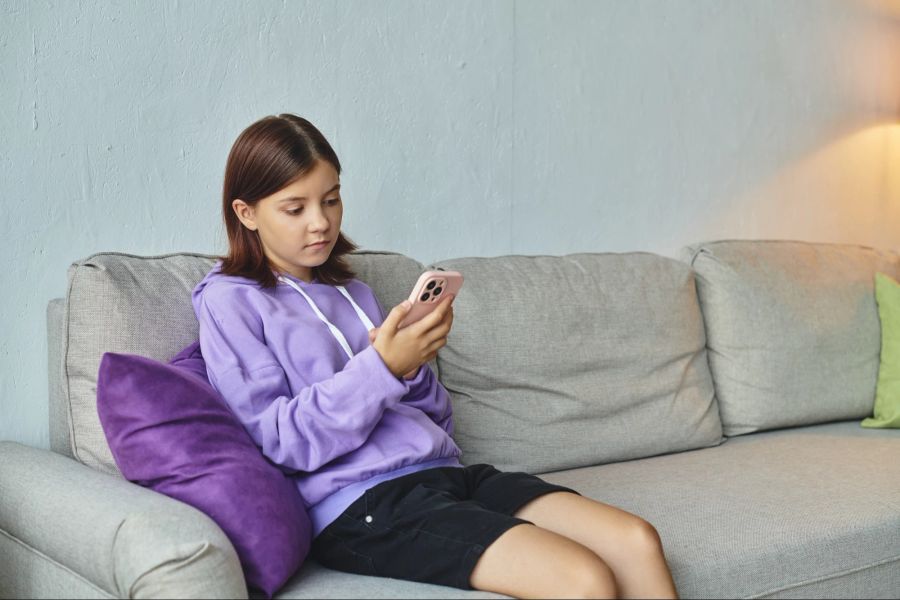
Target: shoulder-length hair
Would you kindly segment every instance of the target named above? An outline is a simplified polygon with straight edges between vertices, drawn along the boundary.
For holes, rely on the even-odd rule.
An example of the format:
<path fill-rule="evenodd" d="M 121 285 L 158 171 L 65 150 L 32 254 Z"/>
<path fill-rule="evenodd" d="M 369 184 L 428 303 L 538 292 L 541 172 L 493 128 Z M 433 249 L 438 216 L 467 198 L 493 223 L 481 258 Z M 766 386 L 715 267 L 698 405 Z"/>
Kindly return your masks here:
<path fill-rule="evenodd" d="M 249 126 L 238 136 L 228 156 L 224 177 L 222 210 L 229 244 L 228 254 L 222 258 L 220 270 L 223 274 L 241 276 L 256 280 L 262 287 L 271 288 L 276 285 L 276 275 L 264 252 L 258 232 L 249 230 L 240 222 L 232 207 L 233 200 L 240 199 L 252 206 L 308 173 L 319 159 L 330 163 L 339 175 L 341 171 L 339 160 L 331 146 L 319 130 L 307 120 L 292 114 L 279 114 L 262 118 Z M 332 285 L 345 284 L 356 276 L 345 259 L 345 255 L 359 248 L 340 231 L 337 240 L 326 262 L 312 269 L 312 273 L 320 282 Z"/>

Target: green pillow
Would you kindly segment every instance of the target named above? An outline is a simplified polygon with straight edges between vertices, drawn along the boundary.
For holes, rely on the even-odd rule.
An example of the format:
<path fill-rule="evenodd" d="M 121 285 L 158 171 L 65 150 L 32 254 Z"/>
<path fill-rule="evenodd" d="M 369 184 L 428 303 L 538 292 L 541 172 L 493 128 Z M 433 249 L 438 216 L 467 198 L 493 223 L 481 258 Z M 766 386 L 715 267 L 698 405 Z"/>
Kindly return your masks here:
<path fill-rule="evenodd" d="M 874 428 L 900 428 L 900 283 L 884 273 L 875 273 L 875 289 L 881 325 L 881 346 L 880 363 L 874 408 L 874 416 L 863 420 L 860 426 Z"/>

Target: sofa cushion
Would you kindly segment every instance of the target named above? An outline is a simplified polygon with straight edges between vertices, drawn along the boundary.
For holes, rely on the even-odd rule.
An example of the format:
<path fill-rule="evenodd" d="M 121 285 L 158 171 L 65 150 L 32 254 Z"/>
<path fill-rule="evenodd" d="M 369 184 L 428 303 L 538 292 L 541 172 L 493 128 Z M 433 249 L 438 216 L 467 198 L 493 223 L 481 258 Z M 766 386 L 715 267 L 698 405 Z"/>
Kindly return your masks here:
<path fill-rule="evenodd" d="M 540 474 L 544 480 L 574 488 L 588 497 L 626 510 L 649 521 L 658 531 L 680 598 L 897 598 L 900 582 L 900 481 L 900 430 L 863 429 L 854 421 L 756 433 L 729 439 L 719 446 L 613 464 Z M 349 574 L 327 569 L 311 558 L 276 596 L 280 599 L 307 598 L 460 598 L 495 597 L 490 594 L 385 578 Z"/>
<path fill-rule="evenodd" d="M 196 254 L 176 254 L 142 257 L 118 253 L 100 253 L 74 263 L 68 269 L 69 284 L 63 349 L 65 398 L 71 423 L 71 443 L 74 457 L 89 466 L 114 474 L 119 474 L 100 424 L 96 408 L 96 382 L 101 359 L 105 352 L 136 354 L 164 362 L 198 337 L 198 325 L 190 300 L 191 290 L 212 267 L 215 257 Z"/>
<path fill-rule="evenodd" d="M 768 429 L 859 418 L 872 414 L 880 350 L 880 327 L 874 293 L 874 273 L 878 271 L 900 276 L 900 255 L 861 246 L 787 241 L 718 241 L 684 248 L 684 257 L 697 272 L 697 286 L 706 327 L 709 359 L 725 435 L 731 436 Z"/>
<path fill-rule="evenodd" d="M 718 447 L 627 462 L 541 475 L 546 481 L 571 487 L 591 498 L 620 508 L 648 520 L 657 530 L 681 598 L 896 598 L 900 583 L 900 454 L 900 431 L 861 428 L 856 420 L 764 432 L 731 438 Z"/>
<path fill-rule="evenodd" d="M 198 342 L 194 342 L 166 364 L 137 355 L 104 353 L 98 373 L 97 410 L 112 453 L 121 472 L 128 480 L 191 505 L 205 513 L 220 526 L 236 550 L 248 585 L 271 597 L 299 567 L 310 551 L 312 527 L 301 496 L 290 479 L 262 455 L 251 438 L 209 382 Z"/>
<path fill-rule="evenodd" d="M 73 263 L 68 269 L 68 288 L 62 342 L 62 415 L 68 419 L 72 456 L 83 463 L 108 473 L 119 474 L 99 421 L 96 408 L 97 373 L 104 352 L 134 354 L 160 361 L 165 361 L 198 337 L 198 324 L 190 299 L 191 291 L 215 263 L 216 256 L 190 253 L 179 253 L 156 256 L 138 256 L 120 253 L 99 253 Z M 404 299 L 423 268 L 422 264 L 398 253 L 378 251 L 361 251 L 347 257 L 358 278 L 370 286 L 381 301 L 398 303 Z"/>
<path fill-rule="evenodd" d="M 681 262 L 649 253 L 610 253 L 527 257 L 463 258 L 439 262 L 432 266 L 461 271 L 466 281 L 454 302 L 454 324 L 447 343 L 438 356 L 440 379 L 451 394 L 454 410 L 454 438 L 462 450 L 463 464 L 487 462 L 503 470 L 545 471 L 624 460 L 718 444 L 723 438 L 707 361 L 703 325 L 691 270 Z"/>

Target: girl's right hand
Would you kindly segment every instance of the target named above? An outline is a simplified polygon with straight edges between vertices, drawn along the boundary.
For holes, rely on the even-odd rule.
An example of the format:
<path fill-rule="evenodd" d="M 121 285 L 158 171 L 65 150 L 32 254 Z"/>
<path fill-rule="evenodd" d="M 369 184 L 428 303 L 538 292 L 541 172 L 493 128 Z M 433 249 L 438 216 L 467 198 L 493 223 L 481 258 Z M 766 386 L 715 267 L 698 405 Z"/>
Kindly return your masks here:
<path fill-rule="evenodd" d="M 454 297 L 450 295 L 440 300 L 438 305 L 431 313 L 414 323 L 398 330 L 397 326 L 410 309 L 402 304 L 395 306 L 379 328 L 373 345 L 390 371 L 397 377 L 414 370 L 435 357 L 439 349 L 445 345 L 447 336 L 452 326 L 453 316 L 452 304 Z"/>

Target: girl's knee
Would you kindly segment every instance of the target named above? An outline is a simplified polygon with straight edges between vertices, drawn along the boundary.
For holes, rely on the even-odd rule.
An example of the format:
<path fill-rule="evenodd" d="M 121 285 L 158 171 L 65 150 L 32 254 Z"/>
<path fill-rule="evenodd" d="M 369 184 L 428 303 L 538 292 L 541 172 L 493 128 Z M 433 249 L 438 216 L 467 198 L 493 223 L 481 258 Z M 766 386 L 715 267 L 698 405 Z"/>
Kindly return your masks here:
<path fill-rule="evenodd" d="M 567 587 L 567 597 L 578 598 L 618 598 L 618 587 L 614 573 L 607 563 L 592 553 L 592 557 L 587 557 L 572 564 L 572 570 Z"/>
<path fill-rule="evenodd" d="M 628 541 L 631 551 L 640 555 L 656 555 L 662 553 L 662 544 L 660 536 L 658 532 L 652 524 L 636 516 L 629 526 L 627 535 Z"/>

